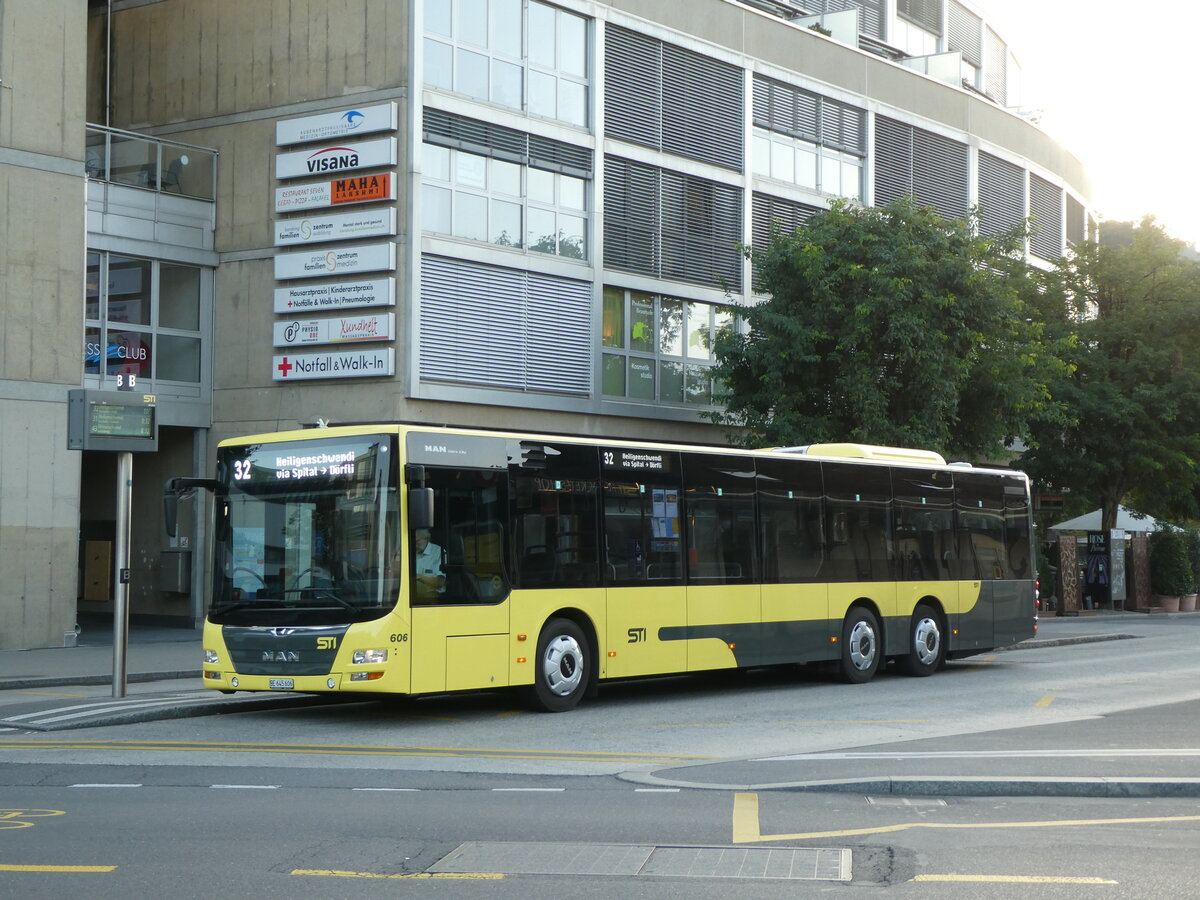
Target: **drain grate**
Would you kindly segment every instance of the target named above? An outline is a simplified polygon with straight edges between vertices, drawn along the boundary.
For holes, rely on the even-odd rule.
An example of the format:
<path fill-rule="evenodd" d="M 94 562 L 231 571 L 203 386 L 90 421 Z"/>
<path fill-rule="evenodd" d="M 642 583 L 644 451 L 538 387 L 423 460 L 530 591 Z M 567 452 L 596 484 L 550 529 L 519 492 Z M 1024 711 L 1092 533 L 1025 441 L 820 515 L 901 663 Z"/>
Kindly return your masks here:
<path fill-rule="evenodd" d="M 773 848 L 553 843 L 469 842 L 461 845 L 427 871 L 431 873 L 463 874 L 496 873 L 516 875 L 598 875 L 762 879 L 825 881 L 850 881 L 852 855 L 849 849 L 815 848 Z"/>

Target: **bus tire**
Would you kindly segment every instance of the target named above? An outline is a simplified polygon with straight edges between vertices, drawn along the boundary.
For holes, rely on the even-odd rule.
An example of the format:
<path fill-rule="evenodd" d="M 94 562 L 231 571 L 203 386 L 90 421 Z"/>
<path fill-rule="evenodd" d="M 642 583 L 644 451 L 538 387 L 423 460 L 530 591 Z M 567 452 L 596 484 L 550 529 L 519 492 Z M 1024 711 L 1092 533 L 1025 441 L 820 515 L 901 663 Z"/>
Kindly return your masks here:
<path fill-rule="evenodd" d="M 839 665 L 839 674 L 842 681 L 853 684 L 865 683 L 871 680 L 878 670 L 882 661 L 881 630 L 876 616 L 866 607 L 854 607 L 848 614 L 843 624 Z"/>
<path fill-rule="evenodd" d="M 535 680 L 530 696 L 535 708 L 548 712 L 563 712 L 575 707 L 585 694 L 591 675 L 592 662 L 589 657 L 589 644 L 581 628 L 570 619 L 558 618 L 547 623 L 539 637 L 535 661 Z"/>
<path fill-rule="evenodd" d="M 908 653 L 898 659 L 899 668 L 907 675 L 915 677 L 925 677 L 931 675 L 941 667 L 945 658 L 945 645 L 944 632 L 939 615 L 933 608 L 925 604 L 919 604 L 914 611 L 910 624 L 907 642 Z"/>

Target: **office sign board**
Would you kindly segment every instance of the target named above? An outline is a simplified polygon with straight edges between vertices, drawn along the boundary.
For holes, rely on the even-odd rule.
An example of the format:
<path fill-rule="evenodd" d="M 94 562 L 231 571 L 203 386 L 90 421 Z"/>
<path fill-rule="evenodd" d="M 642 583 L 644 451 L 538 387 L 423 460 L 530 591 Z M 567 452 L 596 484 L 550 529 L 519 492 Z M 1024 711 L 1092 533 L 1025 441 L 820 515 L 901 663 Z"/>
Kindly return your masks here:
<path fill-rule="evenodd" d="M 274 381 L 290 381 L 324 379 L 336 379 L 393 376 L 395 371 L 395 350 L 389 347 L 380 349 L 331 351 L 314 353 L 292 353 L 272 356 L 272 377 Z"/>
<path fill-rule="evenodd" d="M 390 236 L 396 234 L 396 212 L 393 207 L 317 216 L 275 220 L 275 244 L 279 246 L 310 244 L 367 237 Z"/>
<path fill-rule="evenodd" d="M 393 101 L 376 105 L 362 106 L 276 122 L 276 146 L 284 146 L 389 131 L 394 131 L 398 128 L 397 105 Z"/>
<path fill-rule="evenodd" d="M 275 192 L 275 211 L 280 213 L 380 201 L 394 201 L 396 197 L 396 183 L 392 173 L 376 173 L 305 184 L 289 185 L 277 188 Z"/>
<path fill-rule="evenodd" d="M 360 342 L 390 341 L 395 339 L 395 313 L 375 313 L 373 314 L 330 318 L 281 321 L 274 323 L 274 346 L 279 347 L 289 347 Z"/>
<path fill-rule="evenodd" d="M 324 250 L 310 250 L 277 255 L 274 260 L 275 278 L 281 280 L 383 271 L 393 271 L 396 267 L 396 247 L 393 242 L 332 248 Z"/>
<path fill-rule="evenodd" d="M 397 142 L 393 136 L 380 139 L 327 144 L 295 152 L 280 153 L 276 155 L 276 178 L 281 179 L 334 174 L 344 171 L 396 165 L 397 157 Z"/>
<path fill-rule="evenodd" d="M 281 287 L 274 290 L 274 312 L 281 314 L 304 312 L 331 311 L 343 309 L 384 306 L 393 306 L 395 302 L 395 278 L 389 278 Z"/>

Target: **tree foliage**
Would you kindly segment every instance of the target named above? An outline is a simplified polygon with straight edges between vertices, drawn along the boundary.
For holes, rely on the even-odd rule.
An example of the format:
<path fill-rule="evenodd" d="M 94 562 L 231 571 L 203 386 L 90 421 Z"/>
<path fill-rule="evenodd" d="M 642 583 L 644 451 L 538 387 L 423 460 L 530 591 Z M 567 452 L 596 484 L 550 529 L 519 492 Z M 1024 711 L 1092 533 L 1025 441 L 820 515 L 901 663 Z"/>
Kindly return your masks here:
<path fill-rule="evenodd" d="M 1151 219 L 1135 227 L 1122 223 L 1106 227 L 1107 242 L 1082 244 L 1051 272 L 1040 275 L 1039 314 L 1047 332 L 1068 348 L 1068 370 L 1058 370 L 1050 381 L 1051 394 L 1069 413 L 1069 420 L 1033 420 L 1030 436 L 1031 450 L 1024 454 L 1020 464 L 1044 486 L 1083 495 L 1102 507 L 1102 528 L 1114 528 L 1119 505 L 1129 496 L 1138 510 L 1161 517 L 1193 517 L 1196 513 L 1195 495 L 1200 483 L 1200 265 L 1183 255 L 1184 245 L 1166 235 Z"/>
<path fill-rule="evenodd" d="M 1029 285 L 1017 234 L 1001 240 L 977 235 L 966 220 L 948 221 L 904 199 L 878 208 L 857 208 L 843 203 L 817 214 L 792 234 L 775 233 L 769 246 L 750 249 L 759 286 L 770 299 L 743 312 L 750 329 L 744 333 L 723 332 L 716 340 L 717 376 L 727 389 L 725 411 L 712 415 L 716 422 L 741 427 L 744 443 L 782 445 L 844 440 L 932 449 L 957 457 L 987 457 L 1024 431 L 1028 419 L 1049 403 L 1043 377 L 1059 363 L 1040 343 L 1040 329 L 1022 296 Z"/>

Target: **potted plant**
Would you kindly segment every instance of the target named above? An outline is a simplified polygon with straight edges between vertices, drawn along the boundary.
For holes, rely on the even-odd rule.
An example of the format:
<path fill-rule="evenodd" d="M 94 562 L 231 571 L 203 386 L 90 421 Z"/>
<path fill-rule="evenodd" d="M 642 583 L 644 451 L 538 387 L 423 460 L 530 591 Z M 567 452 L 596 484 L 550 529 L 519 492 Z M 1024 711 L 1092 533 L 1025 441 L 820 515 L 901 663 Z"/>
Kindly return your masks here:
<path fill-rule="evenodd" d="M 1190 567 L 1193 574 L 1192 593 L 1181 597 L 1180 611 L 1195 611 L 1197 607 L 1197 590 L 1200 586 L 1200 530 L 1194 529 L 1189 529 L 1184 533 Z"/>
<path fill-rule="evenodd" d="M 1179 611 L 1181 596 L 1195 593 L 1195 580 L 1188 551 L 1188 543 L 1183 533 L 1172 529 L 1165 529 L 1154 533 L 1151 537 L 1150 558 L 1151 587 L 1155 594 L 1155 609 L 1166 612 Z"/>

